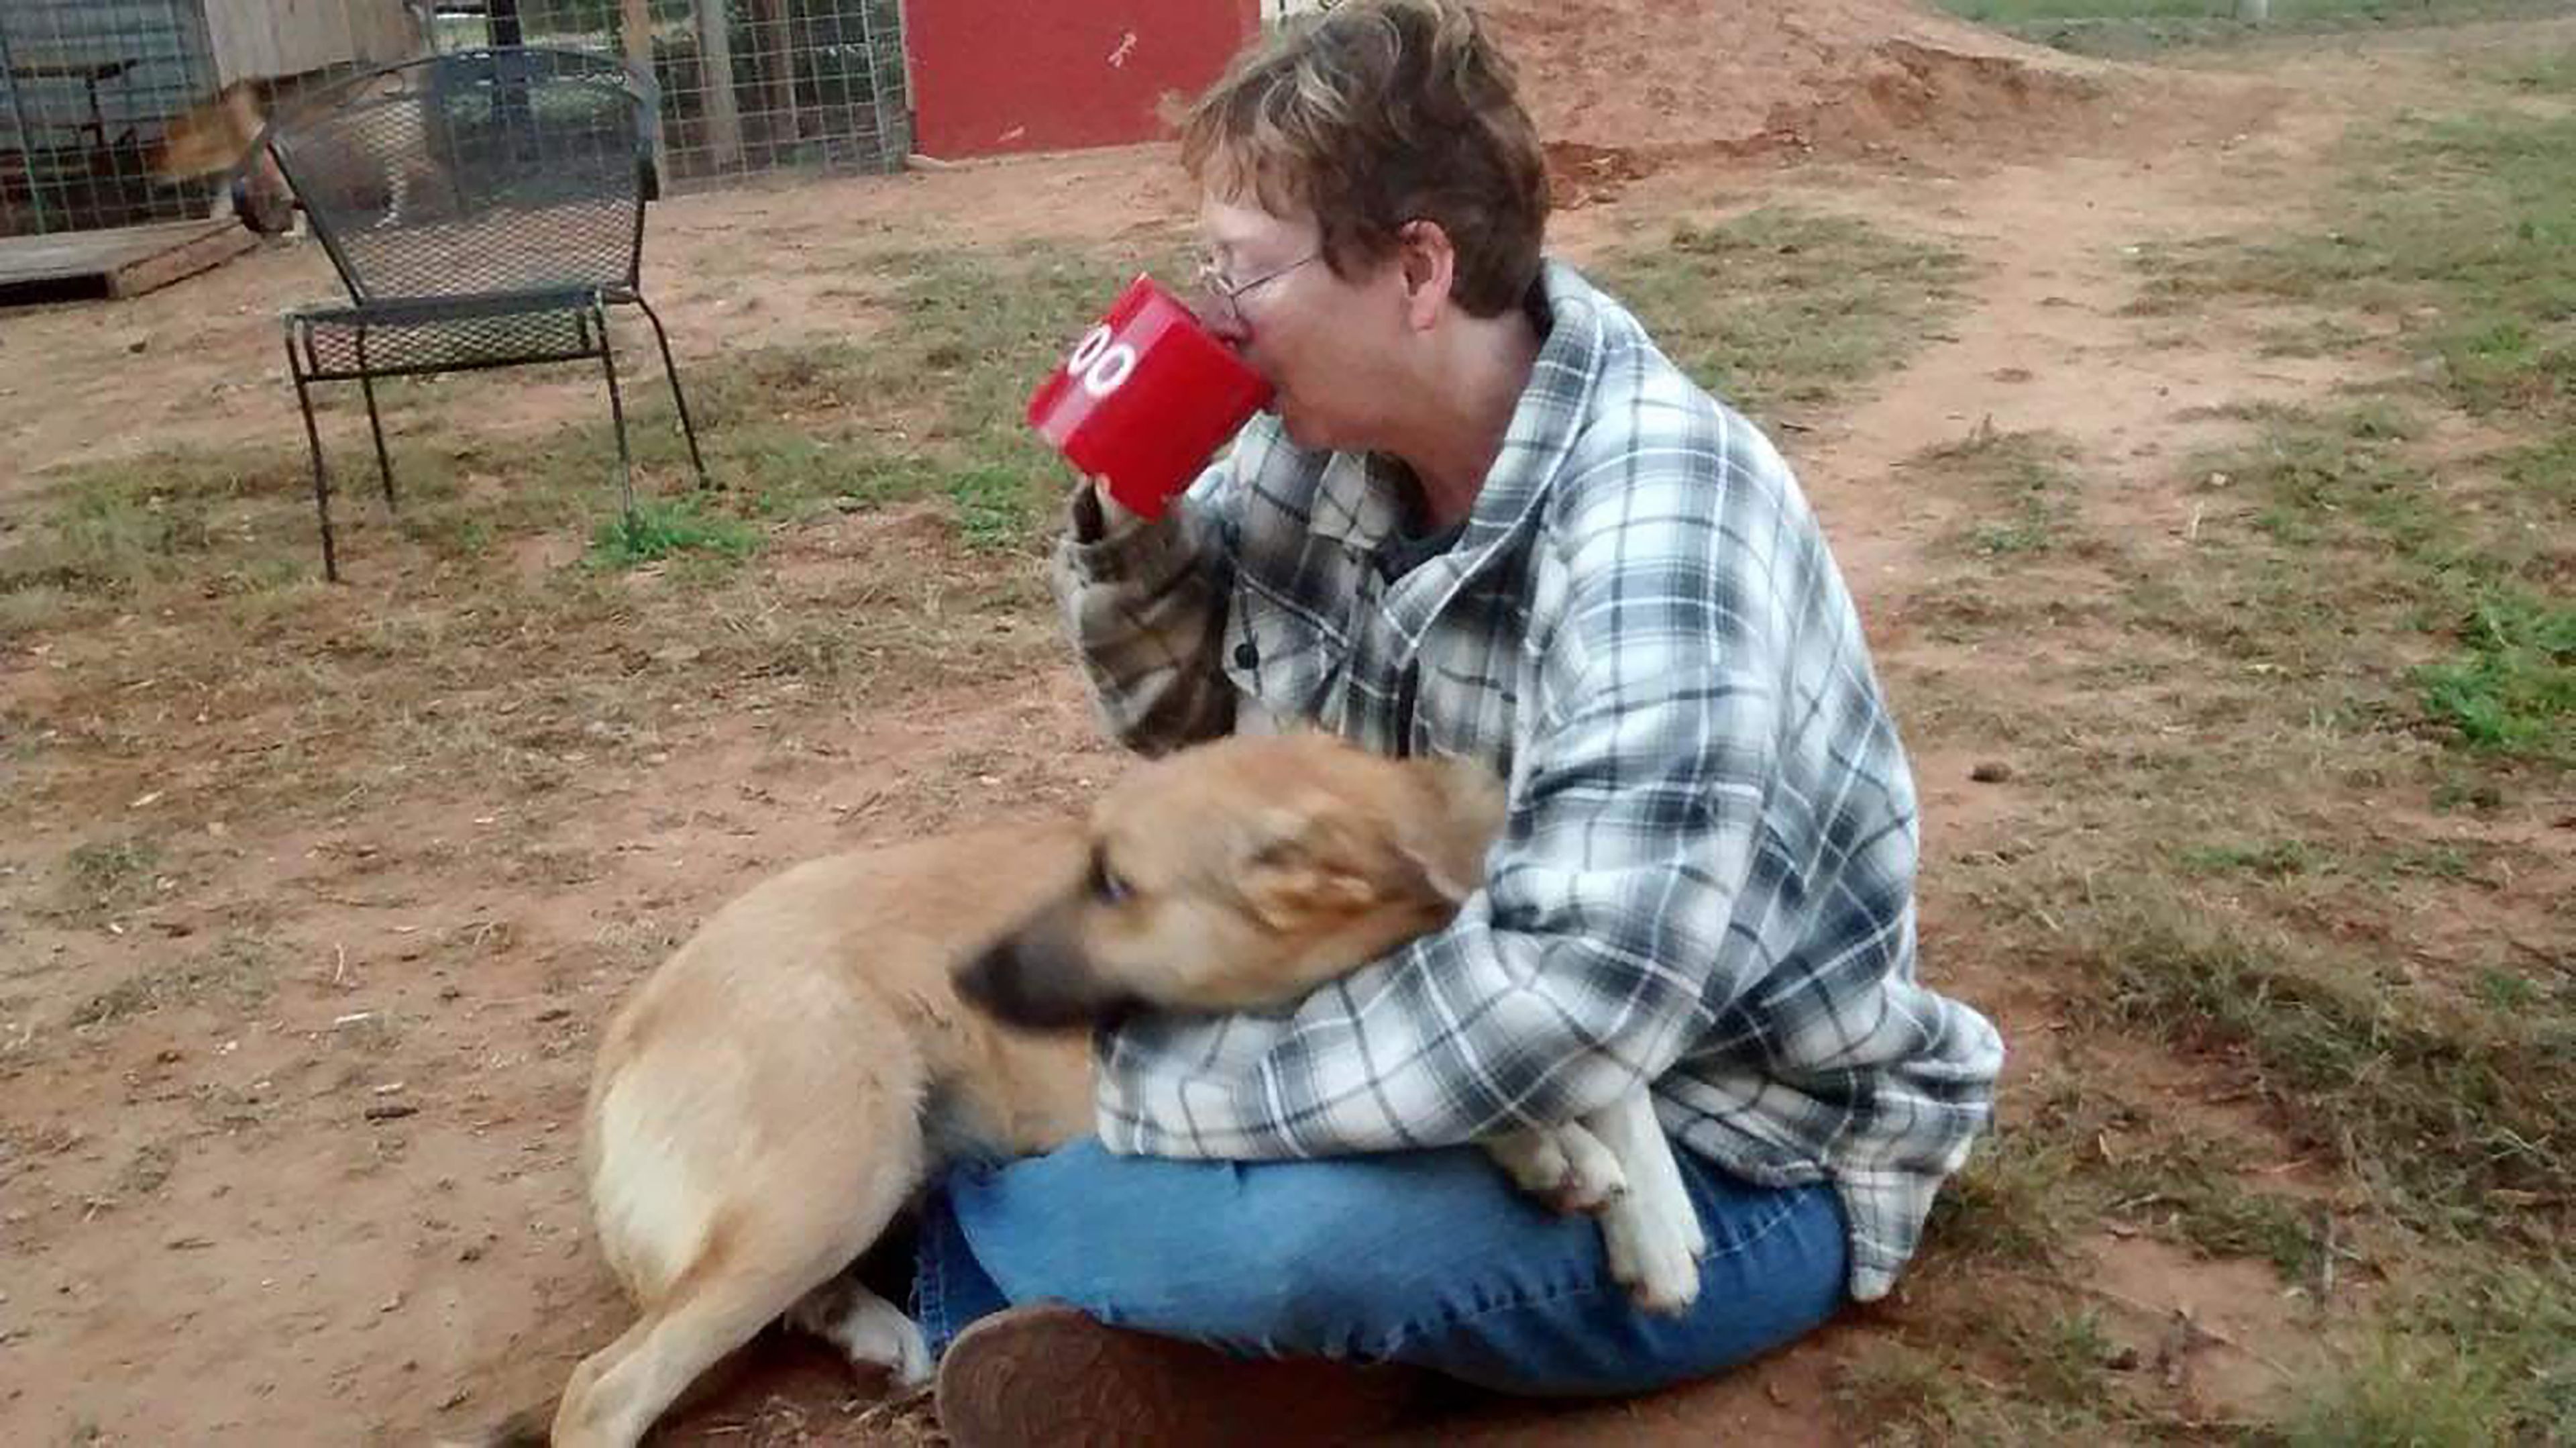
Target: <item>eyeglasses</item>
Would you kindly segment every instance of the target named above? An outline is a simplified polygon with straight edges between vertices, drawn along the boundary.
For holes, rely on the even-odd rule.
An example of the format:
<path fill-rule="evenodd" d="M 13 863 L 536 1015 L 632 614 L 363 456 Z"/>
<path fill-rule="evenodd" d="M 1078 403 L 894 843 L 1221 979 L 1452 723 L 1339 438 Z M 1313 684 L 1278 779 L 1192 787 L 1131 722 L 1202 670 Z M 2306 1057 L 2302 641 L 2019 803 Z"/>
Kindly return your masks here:
<path fill-rule="evenodd" d="M 1246 322 L 1239 301 L 1245 294 L 1320 258 L 1322 253 L 1318 250 L 1280 267 L 1240 283 L 1232 282 L 1213 258 L 1202 258 L 1196 272 L 1197 285 L 1210 304 L 1210 319 L 1239 327 Z"/>

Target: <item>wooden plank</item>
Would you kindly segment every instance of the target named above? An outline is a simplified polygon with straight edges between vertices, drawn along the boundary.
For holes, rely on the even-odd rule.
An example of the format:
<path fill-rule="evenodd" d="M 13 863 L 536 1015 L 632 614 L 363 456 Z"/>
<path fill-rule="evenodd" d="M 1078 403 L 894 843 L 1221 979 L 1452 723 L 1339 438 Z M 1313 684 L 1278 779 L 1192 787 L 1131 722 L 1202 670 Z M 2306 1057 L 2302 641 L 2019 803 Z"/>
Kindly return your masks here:
<path fill-rule="evenodd" d="M 192 234 L 207 227 L 206 222 L 182 222 L 108 230 L 82 231 L 0 239 L 0 279 L 13 280 L 60 277 L 103 270 L 169 244 L 181 234 Z"/>
<path fill-rule="evenodd" d="M 216 267 L 257 245 L 258 237 L 235 218 L 224 218 L 200 234 L 154 254 L 147 255 L 116 269 L 109 278 L 109 295 L 113 300 L 136 297 Z"/>
<path fill-rule="evenodd" d="M 235 220 L 175 222 L 110 230 L 0 239 L 0 304 L 136 296 L 212 268 L 256 245 L 258 239 Z"/>

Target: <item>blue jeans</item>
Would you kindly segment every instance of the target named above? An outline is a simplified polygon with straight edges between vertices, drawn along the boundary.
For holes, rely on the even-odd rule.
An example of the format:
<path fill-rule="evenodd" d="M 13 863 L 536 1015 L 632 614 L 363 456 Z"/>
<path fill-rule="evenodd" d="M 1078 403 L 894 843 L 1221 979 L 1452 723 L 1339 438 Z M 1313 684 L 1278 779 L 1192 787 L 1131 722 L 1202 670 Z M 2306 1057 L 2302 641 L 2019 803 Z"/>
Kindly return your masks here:
<path fill-rule="evenodd" d="M 1683 1153 L 1683 1173 L 1709 1242 L 1698 1301 L 1688 1314 L 1672 1319 L 1636 1312 L 1609 1273 L 1595 1222 L 1558 1217 L 1518 1191 L 1483 1153 L 1472 1148 L 1250 1165 L 1114 1156 L 1088 1138 L 1044 1157 L 953 1171 L 923 1212 L 913 1308 L 935 1354 L 972 1320 L 1012 1303 L 1063 1301 L 1108 1324 L 1202 1342 L 1240 1354 L 1406 1363 L 1493 1391 L 1530 1396 L 1622 1396 L 1713 1373 L 1796 1339 L 1820 1324 L 1844 1301 L 1848 1251 L 1841 1211 L 1829 1187 L 1755 1188 Z"/>

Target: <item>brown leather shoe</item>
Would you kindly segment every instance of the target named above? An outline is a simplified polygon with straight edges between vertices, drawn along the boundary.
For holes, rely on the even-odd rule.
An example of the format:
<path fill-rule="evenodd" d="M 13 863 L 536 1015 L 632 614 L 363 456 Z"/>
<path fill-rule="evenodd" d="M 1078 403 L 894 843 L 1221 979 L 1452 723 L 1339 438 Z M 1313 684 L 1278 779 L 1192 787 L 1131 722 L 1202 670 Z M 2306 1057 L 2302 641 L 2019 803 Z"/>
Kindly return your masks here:
<path fill-rule="evenodd" d="M 1396 1367 L 1361 1367 L 1318 1360 L 1243 1359 L 1197 1344 L 1104 1326 L 1071 1307 L 1048 1303 L 1010 1308 L 974 1323 L 949 1346 L 938 1368 L 935 1393 L 939 1422 L 953 1448 L 1260 1448 L 1350 1443 L 1384 1430 L 1400 1420 L 1423 1375 Z"/>

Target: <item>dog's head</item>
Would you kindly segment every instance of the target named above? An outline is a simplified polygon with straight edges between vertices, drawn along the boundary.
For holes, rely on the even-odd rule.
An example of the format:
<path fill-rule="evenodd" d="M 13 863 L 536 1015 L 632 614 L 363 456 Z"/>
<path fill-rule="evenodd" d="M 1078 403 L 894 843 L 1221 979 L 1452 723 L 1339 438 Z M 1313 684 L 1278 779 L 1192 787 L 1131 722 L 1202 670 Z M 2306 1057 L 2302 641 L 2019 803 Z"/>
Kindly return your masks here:
<path fill-rule="evenodd" d="M 1144 766 L 1106 793 L 1093 814 L 1085 878 L 967 961 L 956 975 L 960 995 L 1006 1023 L 1031 1028 L 1070 1028 L 1109 1023 L 1136 1009 L 1216 1011 L 1284 1003 L 1444 923 L 1482 881 L 1484 856 L 1503 821 L 1503 788 L 1488 770 L 1452 760 L 1394 761 L 1320 735 L 1220 740 Z"/>
<path fill-rule="evenodd" d="M 154 175 L 165 180 L 186 180 L 228 172 L 241 162 L 260 133 L 265 119 L 252 83 L 238 80 L 210 99 L 169 121 L 161 141 L 151 150 L 147 161 Z"/>

